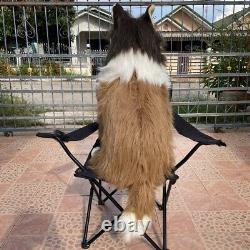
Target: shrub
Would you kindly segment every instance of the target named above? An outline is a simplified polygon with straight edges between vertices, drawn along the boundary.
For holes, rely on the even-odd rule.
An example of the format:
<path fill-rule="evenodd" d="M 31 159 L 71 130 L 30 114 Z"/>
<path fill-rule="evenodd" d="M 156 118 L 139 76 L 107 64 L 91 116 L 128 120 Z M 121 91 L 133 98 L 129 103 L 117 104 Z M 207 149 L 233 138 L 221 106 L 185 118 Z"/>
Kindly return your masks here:
<path fill-rule="evenodd" d="M 24 64 L 23 64 L 19 67 L 18 74 L 20 75 L 24 75 L 35 76 L 39 75 L 39 68 L 35 65 L 31 63 L 30 64 L 26 63 Z"/>
<path fill-rule="evenodd" d="M 45 60 L 42 64 L 42 75 L 53 76 L 59 76 L 63 74 L 64 74 L 64 70 L 63 66 L 62 66 L 55 62 L 50 60 Z"/>
<path fill-rule="evenodd" d="M 204 87 L 215 88 L 221 87 L 225 88 L 230 87 L 247 87 L 249 83 L 249 76 L 232 76 L 214 77 L 213 74 L 222 73 L 248 73 L 250 69 L 250 61 L 249 57 L 245 56 L 215 56 L 207 60 L 207 64 L 204 71 L 212 76 L 204 78 Z M 220 33 L 216 39 L 210 46 L 212 52 L 223 52 L 227 53 L 236 52 L 242 53 L 246 52 L 250 52 L 250 36 L 247 32 L 243 33 L 242 30 L 244 30 L 245 23 L 239 20 L 235 20 L 236 24 L 238 24 L 233 27 L 226 28 L 222 27 L 218 28 L 217 32 Z M 221 92 L 218 91 L 211 91 L 217 98 Z"/>
<path fill-rule="evenodd" d="M 59 76 L 65 73 L 63 66 L 61 66 L 57 63 L 53 61 L 49 60 L 44 60 L 41 65 L 40 67 L 32 63 L 29 64 L 29 63 L 22 64 L 19 68 L 18 73 L 19 75 L 38 76 L 41 74 L 41 76 Z"/>
<path fill-rule="evenodd" d="M 28 102 L 17 96 L 5 95 L 0 95 L 0 104 L 6 104 L 6 106 L 2 107 L 1 106 L 0 117 L 13 117 L 13 119 L 0 120 L 0 126 L 2 127 L 6 126 L 15 127 L 21 127 L 25 126 L 27 127 L 37 125 L 44 125 L 39 121 L 34 120 L 30 119 L 15 119 L 14 117 L 19 118 L 17 117 L 24 116 L 36 116 L 39 114 L 44 113 L 47 111 L 46 110 L 39 108 L 31 106 Z"/>
<path fill-rule="evenodd" d="M 11 75 L 15 75 L 16 72 L 15 71 L 11 66 L 10 64 L 6 62 L 7 61 L 2 58 L 0 58 L 0 75 L 2 76 Z"/>

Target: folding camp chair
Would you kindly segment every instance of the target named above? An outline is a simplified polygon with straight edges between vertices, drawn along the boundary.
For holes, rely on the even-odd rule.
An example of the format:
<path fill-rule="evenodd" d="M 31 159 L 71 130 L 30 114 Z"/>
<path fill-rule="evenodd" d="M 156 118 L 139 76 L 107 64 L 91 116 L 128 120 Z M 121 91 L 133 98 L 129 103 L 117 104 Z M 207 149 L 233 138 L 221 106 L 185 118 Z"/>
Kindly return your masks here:
<path fill-rule="evenodd" d="M 92 243 L 102 235 L 105 232 L 102 228 L 99 232 L 89 239 L 87 238 L 88 234 L 88 230 L 91 211 L 91 208 L 94 192 L 98 199 L 98 204 L 103 205 L 109 199 L 122 213 L 123 209 L 113 196 L 118 191 L 115 188 L 112 192 L 108 192 L 103 186 L 102 183 L 103 179 L 98 178 L 94 172 L 88 167 L 88 161 L 91 157 L 91 151 L 89 154 L 85 163 L 83 164 L 74 157 L 65 144 L 65 142 L 83 140 L 93 133 L 98 130 L 98 123 L 94 122 L 82 128 L 66 134 L 56 129 L 53 133 L 37 133 L 37 136 L 44 138 L 52 138 L 59 142 L 64 150 L 71 159 L 79 168 L 75 171 L 75 177 L 86 178 L 91 184 L 87 212 L 84 231 L 82 243 L 82 248 L 86 249 L 89 248 Z M 190 151 L 175 167 L 171 175 L 166 179 L 166 183 L 163 187 L 163 192 L 162 203 L 160 204 L 156 202 L 156 204 L 163 213 L 163 231 L 162 248 L 146 233 L 143 235 L 146 239 L 154 248 L 160 250 L 160 249 L 167 250 L 167 204 L 171 189 L 179 177 L 175 172 L 181 166 L 191 157 L 200 146 L 205 145 L 211 145 L 226 146 L 226 144 L 220 140 L 217 140 L 201 132 L 191 125 L 178 115 L 174 113 L 174 126 L 178 133 L 185 137 L 197 142 L 197 143 Z M 93 147 L 100 146 L 100 141 L 98 138 Z M 103 193 L 105 196 L 103 199 Z M 114 221 L 110 222 L 113 224 Z"/>

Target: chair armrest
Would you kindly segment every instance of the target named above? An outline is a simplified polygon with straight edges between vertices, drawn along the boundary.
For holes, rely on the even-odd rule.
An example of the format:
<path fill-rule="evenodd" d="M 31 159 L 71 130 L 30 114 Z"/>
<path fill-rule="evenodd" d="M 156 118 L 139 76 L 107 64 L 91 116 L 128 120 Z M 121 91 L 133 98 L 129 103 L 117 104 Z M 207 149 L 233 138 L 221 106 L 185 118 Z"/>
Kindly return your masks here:
<path fill-rule="evenodd" d="M 211 145 L 226 146 L 226 145 L 223 141 L 215 139 L 203 133 L 187 122 L 181 117 L 178 114 L 174 113 L 173 112 L 174 122 L 174 126 L 178 133 L 185 137 L 190 139 L 196 142 L 200 143 L 204 145 Z"/>
<path fill-rule="evenodd" d="M 51 133 L 39 132 L 35 135 L 38 137 L 44 138 L 59 139 L 62 141 L 66 141 L 65 138 L 66 134 L 63 132 L 59 130 L 55 130 Z"/>
<path fill-rule="evenodd" d="M 64 142 L 75 141 L 77 141 L 82 140 L 86 138 L 97 130 L 98 130 L 98 123 L 96 122 L 89 124 L 79 129 L 78 129 L 66 134 L 63 132 L 59 130 L 56 130 L 52 133 L 38 133 L 35 135 L 39 137 L 46 138 L 59 139 Z"/>
<path fill-rule="evenodd" d="M 64 135 L 64 140 L 65 142 L 72 141 L 77 141 L 82 140 L 86 138 L 90 135 L 97 131 L 99 126 L 97 122 L 93 122 L 95 123 L 91 123 L 79 129 L 73 131 L 69 133 Z"/>
<path fill-rule="evenodd" d="M 55 139 L 56 137 L 54 133 L 49 133 L 40 132 L 36 133 L 37 138 L 38 137 L 45 138 L 50 138 Z"/>

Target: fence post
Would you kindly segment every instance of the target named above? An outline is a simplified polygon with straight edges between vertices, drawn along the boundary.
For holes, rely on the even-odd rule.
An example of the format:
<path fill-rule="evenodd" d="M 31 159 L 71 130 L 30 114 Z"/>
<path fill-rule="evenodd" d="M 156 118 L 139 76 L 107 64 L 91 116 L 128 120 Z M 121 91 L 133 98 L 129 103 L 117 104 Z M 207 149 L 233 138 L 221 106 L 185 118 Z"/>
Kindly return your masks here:
<path fill-rule="evenodd" d="M 17 68 L 20 67 L 21 63 L 21 59 L 20 56 L 18 56 L 20 53 L 20 49 L 15 49 L 14 51 L 17 56 L 16 57 L 16 66 Z"/>

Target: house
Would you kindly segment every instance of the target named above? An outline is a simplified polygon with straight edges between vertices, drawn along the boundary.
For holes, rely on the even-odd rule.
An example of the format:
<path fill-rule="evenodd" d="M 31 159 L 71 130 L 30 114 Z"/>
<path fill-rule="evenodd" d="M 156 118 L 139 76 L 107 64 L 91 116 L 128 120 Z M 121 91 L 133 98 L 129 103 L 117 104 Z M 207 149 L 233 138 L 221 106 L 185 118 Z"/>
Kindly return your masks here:
<path fill-rule="evenodd" d="M 250 7 L 246 8 L 245 8 L 237 12 L 225 17 L 224 18 L 219 20 L 214 23 L 214 27 L 221 30 L 230 29 L 234 30 L 238 28 L 239 23 L 241 23 L 242 24 L 241 29 L 244 31 L 250 31 Z"/>
<path fill-rule="evenodd" d="M 91 65 L 96 64 L 97 66 L 103 64 L 104 57 L 96 57 L 91 59 L 88 54 L 91 50 L 92 54 L 95 51 L 99 53 L 107 50 L 107 47 L 109 43 L 108 37 L 108 33 L 112 24 L 112 18 L 111 13 L 101 8 L 93 6 L 78 12 L 73 25 L 71 28 L 71 33 L 75 38 L 73 43 L 71 44 L 72 54 L 77 54 L 77 56 L 72 60 L 72 64 L 74 68 L 74 72 L 79 72 L 84 68 L 91 68 Z M 92 72 L 84 72 L 87 74 Z"/>
<path fill-rule="evenodd" d="M 176 56 L 168 54 L 167 67 L 171 74 L 185 74 L 191 71 L 198 73 L 203 66 L 205 59 L 195 55 L 195 53 L 206 50 L 207 46 L 205 39 L 208 36 L 212 29 L 212 25 L 205 19 L 196 12 L 187 6 L 179 6 L 170 13 L 163 17 L 154 24 L 161 33 L 164 39 L 164 48 L 166 53 L 185 53 L 185 56 Z M 92 53 L 95 52 L 105 51 L 108 46 L 108 32 L 112 23 L 112 15 L 107 11 L 98 7 L 90 7 L 79 12 L 73 25 L 71 31 L 75 37 L 74 43 L 72 46 L 72 52 L 80 56 L 85 54 L 90 49 Z M 90 59 L 85 56 L 82 56 L 80 61 L 78 56 L 75 61 L 75 64 L 91 65 Z M 99 57 L 93 58 L 95 64 L 99 66 L 103 64 L 103 58 Z M 192 52 L 192 57 L 188 54 Z"/>
<path fill-rule="evenodd" d="M 164 48 L 167 53 L 167 67 L 168 71 L 172 74 L 186 74 L 190 72 L 194 73 L 198 73 L 204 68 L 205 58 L 198 55 L 199 54 L 208 48 L 207 41 L 212 32 L 213 26 L 209 22 L 188 6 L 179 6 L 168 14 L 156 22 L 157 29 L 160 31 L 164 39 Z M 175 53 L 182 53 L 182 55 L 180 56 L 175 55 Z"/>

